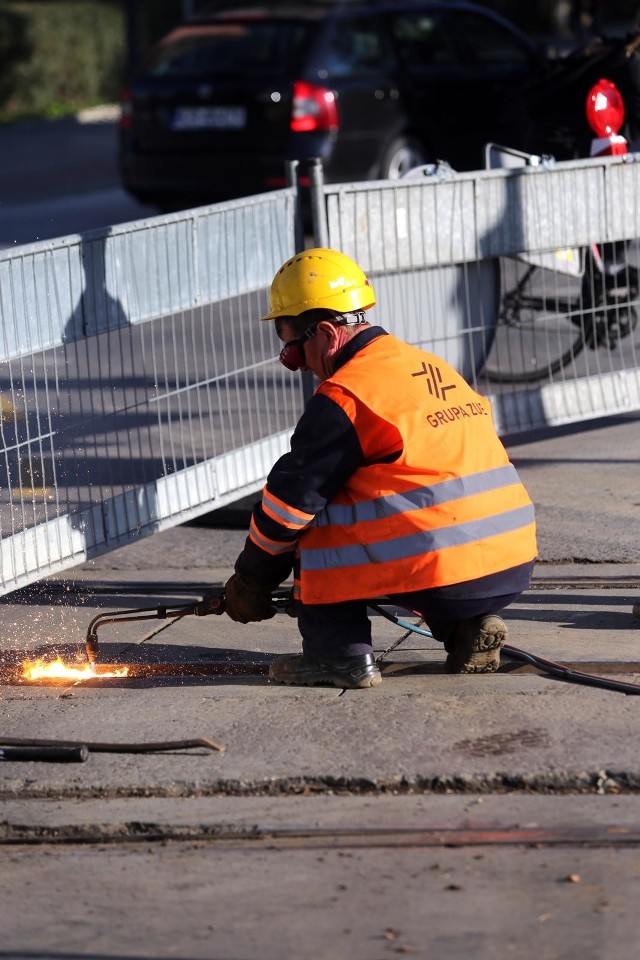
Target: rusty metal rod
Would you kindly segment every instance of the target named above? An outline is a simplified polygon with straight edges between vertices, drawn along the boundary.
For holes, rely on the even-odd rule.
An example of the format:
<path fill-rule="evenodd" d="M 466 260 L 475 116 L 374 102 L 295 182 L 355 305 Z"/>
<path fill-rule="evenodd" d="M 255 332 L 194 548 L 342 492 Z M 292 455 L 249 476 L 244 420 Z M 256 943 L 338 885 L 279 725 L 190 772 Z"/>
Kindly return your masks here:
<path fill-rule="evenodd" d="M 55 747 L 74 748 L 85 747 L 90 752 L 127 753 L 148 753 L 197 748 L 203 748 L 224 753 L 225 746 L 209 738 L 194 738 L 190 739 L 132 743 L 100 742 L 27 738 L 19 738 L 5 737 L 0 733 L 0 745 L 10 746 L 39 747 Z"/>
<path fill-rule="evenodd" d="M 637 848 L 640 844 L 640 832 L 635 828 L 590 823 L 584 826 L 564 825 L 533 829 L 507 826 L 432 829 L 392 827 L 379 829 L 329 828 L 286 828 L 266 826 L 220 828 L 218 824 L 188 824 L 180 827 L 152 822 L 112 829 L 98 825 L 70 824 L 34 828 L 29 825 L 10 823 L 0 824 L 0 845 L 83 844 L 104 844 L 179 841 L 205 842 L 224 849 L 319 850 L 407 848 L 505 847 L 514 846 L 541 848 L 556 846 L 586 848 Z"/>
<path fill-rule="evenodd" d="M 0 746 L 0 761 L 54 762 L 59 763 L 84 762 L 88 759 L 89 753 L 86 745 L 62 746 L 58 743 L 54 746 L 39 746 L 31 744 L 25 745 L 15 745 Z"/>

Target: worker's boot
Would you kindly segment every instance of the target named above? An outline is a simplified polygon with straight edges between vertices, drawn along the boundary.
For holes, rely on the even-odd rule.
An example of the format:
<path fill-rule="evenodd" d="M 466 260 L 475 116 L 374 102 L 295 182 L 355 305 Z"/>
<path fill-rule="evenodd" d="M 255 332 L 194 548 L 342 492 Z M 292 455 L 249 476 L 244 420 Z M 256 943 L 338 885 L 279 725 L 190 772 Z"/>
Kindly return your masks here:
<path fill-rule="evenodd" d="M 494 614 L 485 614 L 468 620 L 460 621 L 451 640 L 445 645 L 448 652 L 446 666 L 447 672 L 465 674 L 495 672 L 500 664 L 500 650 L 507 638 L 507 628 L 502 618 Z"/>
<path fill-rule="evenodd" d="M 342 688 L 357 689 L 379 686 L 382 682 L 381 674 L 372 654 L 366 654 L 352 657 L 316 659 L 303 654 L 280 657 L 270 665 L 269 674 L 270 679 L 283 683 L 297 685 L 307 685 L 326 684 Z"/>

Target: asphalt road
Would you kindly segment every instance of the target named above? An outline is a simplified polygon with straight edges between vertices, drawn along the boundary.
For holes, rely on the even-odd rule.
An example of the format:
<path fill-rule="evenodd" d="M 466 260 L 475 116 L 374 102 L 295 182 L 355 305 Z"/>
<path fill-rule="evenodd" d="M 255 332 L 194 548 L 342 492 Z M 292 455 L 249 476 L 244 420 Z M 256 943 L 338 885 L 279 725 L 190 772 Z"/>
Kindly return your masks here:
<path fill-rule="evenodd" d="M 64 236 L 96 228 L 140 219 L 157 214 L 155 208 L 139 205 L 121 189 L 117 169 L 117 112 L 112 108 L 96 108 L 75 118 L 47 121 L 28 121 L 0 126 L 0 155 L 2 159 L 2 176 L 0 184 L 0 248 Z"/>

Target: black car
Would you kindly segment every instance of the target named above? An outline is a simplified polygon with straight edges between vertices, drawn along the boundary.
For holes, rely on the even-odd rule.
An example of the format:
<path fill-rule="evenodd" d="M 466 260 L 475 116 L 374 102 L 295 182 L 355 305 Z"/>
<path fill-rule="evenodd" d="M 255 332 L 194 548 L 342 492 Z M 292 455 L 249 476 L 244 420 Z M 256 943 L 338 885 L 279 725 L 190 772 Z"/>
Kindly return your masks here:
<path fill-rule="evenodd" d="M 535 45 L 514 26 L 485 8 L 462 2 L 308 2 L 222 6 L 199 21 L 181 24 L 159 43 L 124 97 L 121 122 L 120 163 L 124 187 L 138 199 L 167 208 L 261 193 L 285 185 L 287 161 L 321 156 L 327 183 L 397 177 L 416 165 L 442 159 L 458 170 L 481 168 L 485 142 L 496 141 L 525 149 L 529 130 L 522 84 L 540 67 L 541 57 Z"/>

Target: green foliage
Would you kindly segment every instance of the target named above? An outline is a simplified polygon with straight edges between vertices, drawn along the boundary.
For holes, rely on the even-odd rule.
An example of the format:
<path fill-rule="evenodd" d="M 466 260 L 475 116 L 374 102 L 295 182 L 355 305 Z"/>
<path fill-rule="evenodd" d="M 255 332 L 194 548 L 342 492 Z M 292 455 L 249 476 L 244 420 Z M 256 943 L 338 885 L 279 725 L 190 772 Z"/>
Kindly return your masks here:
<path fill-rule="evenodd" d="M 6 51 L 0 46 L 2 69 L 0 73 L 0 121 L 27 117 L 54 117 L 73 112 L 90 105 L 117 100 L 123 82 L 126 40 L 122 4 L 102 2 L 98 0 L 3 0 L 0 4 L 0 34 L 6 41 Z"/>

